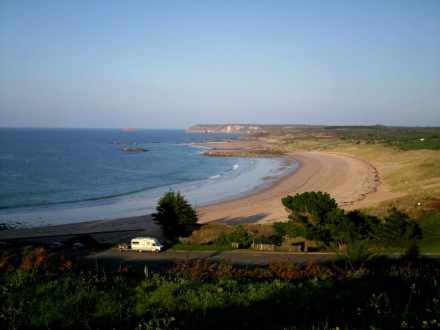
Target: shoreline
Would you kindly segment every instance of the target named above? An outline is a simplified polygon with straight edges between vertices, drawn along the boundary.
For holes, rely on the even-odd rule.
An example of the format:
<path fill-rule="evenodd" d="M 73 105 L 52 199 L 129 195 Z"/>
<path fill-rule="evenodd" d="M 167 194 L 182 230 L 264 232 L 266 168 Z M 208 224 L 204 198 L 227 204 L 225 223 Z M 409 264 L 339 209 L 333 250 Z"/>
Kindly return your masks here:
<path fill-rule="evenodd" d="M 267 186 L 250 192 L 246 195 L 223 201 L 217 201 L 197 208 L 200 223 L 216 222 L 234 224 L 252 222 L 264 222 L 282 221 L 287 219 L 287 213 L 281 203 L 281 198 L 287 195 L 307 191 L 318 190 L 330 193 L 343 208 L 350 209 L 365 201 L 370 195 L 374 195 L 380 187 L 379 172 L 368 162 L 350 155 L 313 151 L 298 151 L 284 155 L 291 161 L 297 161 L 296 169 L 272 182 Z M 66 224 L 12 230 L 0 232 L 0 239 L 47 236 L 68 235 L 114 231 L 115 233 L 130 230 L 140 230 L 150 235 L 161 236 L 158 228 L 153 222 L 150 214 L 140 216 L 122 217 L 110 220 L 97 220 Z M 249 143 L 255 143 L 255 141 L 238 141 L 215 142 L 216 147 L 208 150 L 223 153 L 238 153 L 243 154 L 249 150 Z"/>
<path fill-rule="evenodd" d="M 46 205 L 20 208 L 0 214 L 0 223 L 5 222 L 17 227 L 17 229 L 29 229 L 49 226 L 68 225 L 78 223 L 97 221 L 109 221 L 142 216 L 153 213 L 158 199 L 169 189 L 182 192 L 193 206 L 198 208 L 233 200 L 257 193 L 271 186 L 276 182 L 295 171 L 297 167 L 296 163 L 286 158 L 259 159 L 252 157 L 241 157 L 241 159 L 235 159 L 230 162 L 233 167 L 226 172 L 202 180 L 198 180 L 181 183 L 171 186 L 163 187 L 134 194 L 129 194 L 113 199 L 94 200 L 75 203 L 61 203 L 49 206 Z"/>
<path fill-rule="evenodd" d="M 355 208 L 359 202 L 365 200 L 367 196 L 377 191 L 381 181 L 376 179 L 376 170 L 366 161 L 344 155 L 321 152 L 295 152 L 288 155 L 298 161 L 300 165 L 296 171 L 280 180 L 270 187 L 255 194 L 223 203 L 208 206 L 199 209 L 201 223 L 218 222 L 233 224 L 251 222 L 263 222 L 286 221 L 288 215 L 281 203 L 281 197 L 307 191 L 321 191 L 328 192 L 338 203 L 342 208 L 349 209 Z"/>

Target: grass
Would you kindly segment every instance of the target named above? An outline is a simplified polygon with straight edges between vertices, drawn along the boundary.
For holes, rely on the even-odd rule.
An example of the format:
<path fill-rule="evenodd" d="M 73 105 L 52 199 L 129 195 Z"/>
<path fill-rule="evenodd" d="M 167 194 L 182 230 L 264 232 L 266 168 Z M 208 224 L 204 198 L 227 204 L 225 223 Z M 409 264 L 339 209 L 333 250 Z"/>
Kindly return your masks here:
<path fill-rule="evenodd" d="M 388 201 L 379 204 L 369 211 L 375 213 L 384 211 L 391 206 L 395 206 L 410 213 L 419 211 L 420 207 L 419 202 L 423 205 L 428 205 L 429 201 L 440 195 L 440 149 L 436 147 L 431 149 L 415 148 L 401 148 L 392 143 L 371 143 L 366 140 L 353 140 L 337 136 L 319 136 L 286 134 L 270 140 L 279 148 L 284 148 L 286 152 L 301 150 L 309 151 L 314 150 L 334 152 L 348 154 L 369 161 L 381 174 L 381 181 L 390 192 L 390 197 Z M 427 131 L 423 134 L 436 135 L 431 131 Z M 421 131 L 415 131 L 410 134 L 419 134 Z M 397 135 L 396 139 L 403 138 Z"/>
<path fill-rule="evenodd" d="M 423 232 L 423 238 L 420 243 L 420 251 L 423 253 L 440 253 L 440 212 L 438 211 L 429 213 L 420 219 L 419 222 L 422 228 Z"/>
<path fill-rule="evenodd" d="M 363 142 L 371 144 L 382 144 L 396 147 L 402 150 L 416 150 L 423 149 L 440 150 L 440 128 L 413 128 L 393 127 L 374 126 L 370 127 L 352 127 L 336 128 L 337 132 L 337 135 L 343 139 L 358 142 Z M 333 128 L 327 128 L 331 130 Z"/>
<path fill-rule="evenodd" d="M 218 237 L 223 234 L 227 234 L 233 232 L 233 226 L 224 224 L 216 223 L 205 224 L 201 225 L 198 229 L 194 230 L 189 237 L 182 238 L 180 242 L 184 245 L 213 245 Z"/>
<path fill-rule="evenodd" d="M 423 233 L 423 237 L 418 243 L 420 253 L 425 254 L 440 254 L 440 211 L 432 211 L 422 216 L 417 220 L 421 228 Z M 404 244 L 400 246 L 395 246 L 385 245 L 382 243 L 374 243 L 374 242 L 368 245 L 371 252 L 381 254 L 404 253 L 407 246 Z"/>

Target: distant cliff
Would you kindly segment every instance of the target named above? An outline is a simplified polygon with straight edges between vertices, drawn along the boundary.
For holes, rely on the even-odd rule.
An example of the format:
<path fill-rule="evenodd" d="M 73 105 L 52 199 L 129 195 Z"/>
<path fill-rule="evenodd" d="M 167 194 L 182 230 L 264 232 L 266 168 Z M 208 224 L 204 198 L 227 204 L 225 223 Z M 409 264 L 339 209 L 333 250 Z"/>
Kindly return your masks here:
<path fill-rule="evenodd" d="M 242 124 L 232 123 L 230 124 L 200 124 L 194 125 L 187 129 L 186 132 L 203 133 L 232 133 L 245 134 L 258 135 L 268 133 L 276 133 L 285 132 L 294 129 L 298 130 L 314 128 L 315 129 L 322 129 L 323 126 L 308 125 L 296 124 L 278 125 L 266 124 Z"/>
<path fill-rule="evenodd" d="M 262 125 L 242 124 L 226 124 L 222 125 L 216 124 L 208 124 L 206 125 L 194 125 L 187 129 L 186 132 L 203 133 L 234 133 L 245 134 L 260 133 L 264 133 L 264 129 Z"/>

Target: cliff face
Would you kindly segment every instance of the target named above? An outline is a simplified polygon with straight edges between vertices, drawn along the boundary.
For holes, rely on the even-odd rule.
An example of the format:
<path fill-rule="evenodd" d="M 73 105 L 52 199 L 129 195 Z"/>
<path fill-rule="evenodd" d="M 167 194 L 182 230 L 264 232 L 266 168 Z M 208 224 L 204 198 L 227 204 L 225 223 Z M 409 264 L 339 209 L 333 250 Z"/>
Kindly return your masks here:
<path fill-rule="evenodd" d="M 209 124 L 207 125 L 194 125 L 187 129 L 187 132 L 206 133 L 232 133 L 247 134 L 265 132 L 261 125 L 239 124 L 233 124 L 217 125 Z"/>

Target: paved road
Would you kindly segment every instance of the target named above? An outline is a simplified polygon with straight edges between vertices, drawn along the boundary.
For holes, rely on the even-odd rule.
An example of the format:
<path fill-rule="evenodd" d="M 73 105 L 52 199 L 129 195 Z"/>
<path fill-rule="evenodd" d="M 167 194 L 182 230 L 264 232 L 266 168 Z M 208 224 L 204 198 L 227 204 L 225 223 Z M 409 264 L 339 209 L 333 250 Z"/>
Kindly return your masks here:
<path fill-rule="evenodd" d="M 336 259 L 336 254 L 332 253 L 303 253 L 281 252 L 264 252 L 244 250 L 236 250 L 219 252 L 217 251 L 167 251 L 160 253 L 126 251 L 122 252 L 117 249 L 110 249 L 86 257 L 92 260 L 99 260 L 100 262 L 133 263 L 166 263 L 185 260 L 205 259 L 214 261 L 223 260 L 227 260 L 234 264 L 255 265 L 266 265 L 273 262 L 288 261 L 299 263 L 318 262 L 324 262 Z"/>

